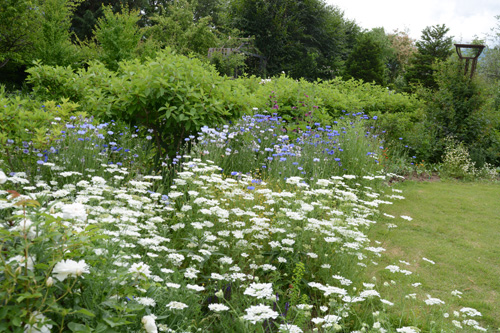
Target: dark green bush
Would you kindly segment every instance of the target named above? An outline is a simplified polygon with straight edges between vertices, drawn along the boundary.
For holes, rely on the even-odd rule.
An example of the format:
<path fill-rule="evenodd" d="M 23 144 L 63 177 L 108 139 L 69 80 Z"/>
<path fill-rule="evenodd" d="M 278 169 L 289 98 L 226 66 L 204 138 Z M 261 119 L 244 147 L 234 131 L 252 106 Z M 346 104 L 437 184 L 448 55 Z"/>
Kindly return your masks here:
<path fill-rule="evenodd" d="M 428 128 L 435 134 L 435 150 L 431 153 L 432 162 L 439 162 L 445 149 L 444 139 L 452 137 L 459 142 L 463 143 L 468 150 L 472 159 L 480 167 L 486 162 L 497 165 L 500 161 L 500 115 L 495 108 L 494 101 L 489 91 L 489 87 L 476 78 L 471 79 L 468 75 L 463 75 L 463 65 L 458 59 L 454 58 L 437 66 L 435 77 L 438 86 L 438 90 L 432 93 L 428 91 L 424 92 L 423 97 L 428 101 L 426 109 Z"/>

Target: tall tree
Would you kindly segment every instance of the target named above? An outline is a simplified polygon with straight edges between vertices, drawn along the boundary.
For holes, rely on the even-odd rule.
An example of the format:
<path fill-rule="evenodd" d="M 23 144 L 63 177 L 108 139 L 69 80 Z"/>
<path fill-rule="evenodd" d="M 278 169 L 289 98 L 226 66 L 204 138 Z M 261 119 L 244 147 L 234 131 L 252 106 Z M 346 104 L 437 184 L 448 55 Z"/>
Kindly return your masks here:
<path fill-rule="evenodd" d="M 194 19 L 195 16 L 194 11 L 196 7 L 191 4 L 186 0 L 179 0 L 163 8 L 162 14 L 156 14 L 150 17 L 152 25 L 148 30 L 148 34 L 163 47 L 169 46 L 178 52 L 186 55 L 192 52 L 206 58 L 209 47 L 218 47 L 218 41 L 214 31 L 210 24 L 212 18 L 206 17 L 199 18 L 196 22 Z"/>
<path fill-rule="evenodd" d="M 409 36 L 407 31 L 400 31 L 396 30 L 387 35 L 390 45 L 394 52 L 394 56 L 389 63 L 390 69 L 390 80 L 394 87 L 398 90 L 405 88 L 404 76 L 405 74 L 411 58 L 417 51 L 414 40 Z"/>
<path fill-rule="evenodd" d="M 411 59 L 405 78 L 410 85 L 415 84 L 421 84 L 425 87 L 433 89 L 438 88 L 434 76 L 435 70 L 432 65 L 440 61 L 445 61 L 453 53 L 452 44 L 453 36 L 446 36 L 450 29 L 443 24 L 429 27 L 426 27 L 422 32 L 421 40 L 416 42 L 417 51 Z"/>
<path fill-rule="evenodd" d="M 77 38 L 81 40 L 89 40 L 92 38 L 94 30 L 99 18 L 103 17 L 104 14 L 103 7 L 111 7 L 114 13 L 120 11 L 123 6 L 127 6 L 130 10 L 142 10 L 146 13 L 147 9 L 149 13 L 149 8 L 157 6 L 167 1 L 169 2 L 173 0 L 84 0 L 75 10 L 72 20 L 72 30 Z"/>
<path fill-rule="evenodd" d="M 38 17 L 40 13 L 38 9 L 38 1 L 22 0 L 2 0 L 0 3 L 0 68 L 4 67 L 9 61 L 13 61 L 23 63 L 30 59 L 27 58 L 32 49 L 39 26 L 39 21 Z"/>
<path fill-rule="evenodd" d="M 326 5 L 323 0 L 233 0 L 229 5 L 226 25 L 240 30 L 244 36 L 255 36 L 255 46 L 267 60 L 267 74 L 274 75 L 284 71 L 292 77 L 306 77 L 311 79 L 334 76 L 341 63 L 346 57 L 346 35 L 355 30 L 355 26 L 343 18 L 343 14 L 338 8 Z"/>
<path fill-rule="evenodd" d="M 98 59 L 104 63 L 108 69 L 116 70 L 120 61 L 133 58 L 137 56 L 137 51 L 144 32 L 139 26 L 138 23 L 140 16 L 139 10 L 131 10 L 126 6 L 122 8 L 119 12 L 113 12 L 112 6 L 103 7 L 103 17 L 98 19 L 96 28 L 94 31 L 95 38 L 94 39 L 98 47 Z"/>
<path fill-rule="evenodd" d="M 357 42 L 349 56 L 346 63 L 346 76 L 352 78 L 361 79 L 366 82 L 374 82 L 380 85 L 385 84 L 385 60 L 388 56 L 384 42 L 384 41 L 380 35 L 380 31 L 372 30 L 373 31 L 361 33 L 358 38 Z"/>
<path fill-rule="evenodd" d="M 488 36 L 489 44 L 483 52 L 481 59 L 478 63 L 478 73 L 485 77 L 487 81 L 494 83 L 500 82 L 500 15 L 494 16 L 497 20 L 497 26 L 491 29 L 491 32 Z"/>
<path fill-rule="evenodd" d="M 37 31 L 32 54 L 31 55 L 34 60 L 41 60 L 43 64 L 50 65 L 59 65 L 64 66 L 74 64 L 78 59 L 79 47 L 71 43 L 71 18 L 75 9 L 82 0 L 44 0 L 42 4 L 39 8 L 40 16 L 40 29 Z"/>

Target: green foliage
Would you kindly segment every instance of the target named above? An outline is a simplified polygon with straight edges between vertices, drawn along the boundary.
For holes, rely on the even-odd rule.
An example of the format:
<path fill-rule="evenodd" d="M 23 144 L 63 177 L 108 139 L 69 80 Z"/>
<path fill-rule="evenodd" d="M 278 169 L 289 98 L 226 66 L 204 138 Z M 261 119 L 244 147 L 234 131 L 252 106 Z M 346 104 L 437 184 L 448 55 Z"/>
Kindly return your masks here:
<path fill-rule="evenodd" d="M 375 82 L 376 84 L 383 85 L 386 81 L 384 76 L 385 68 L 384 45 L 382 41 L 377 39 L 375 33 L 366 32 L 359 35 L 357 42 L 346 61 L 346 72 L 347 76 L 362 80 L 366 82 Z"/>
<path fill-rule="evenodd" d="M 213 52 L 210 58 L 210 63 L 214 65 L 217 70 L 221 74 L 219 75 L 224 75 L 232 77 L 236 77 L 240 73 L 244 71 L 245 65 L 245 60 L 247 57 L 242 53 L 235 52 L 229 55 L 225 55 L 220 52 Z"/>
<path fill-rule="evenodd" d="M 34 43 L 34 52 L 32 55 L 32 59 L 41 61 L 42 63 L 53 66 L 58 65 L 65 66 L 77 63 L 82 60 L 79 54 L 79 47 L 71 43 L 71 35 L 70 31 L 71 23 L 71 17 L 75 9 L 82 0 L 73 1 L 67 0 L 45 0 L 39 8 L 41 24 L 40 22 L 40 29 L 37 33 Z"/>
<path fill-rule="evenodd" d="M 241 83 L 248 86 L 254 96 L 258 97 L 256 107 L 279 110 L 281 116 L 297 117 L 299 112 L 298 108 L 302 108 L 304 112 L 299 114 L 303 115 L 308 112 L 313 111 L 318 116 L 328 121 L 343 115 L 342 111 L 353 112 L 363 112 L 374 115 L 378 112 L 385 113 L 412 112 L 421 106 L 422 102 L 413 96 L 402 93 L 398 93 L 370 82 L 366 83 L 353 79 L 346 81 L 340 78 L 326 81 L 309 82 L 305 80 L 295 80 L 284 75 L 269 80 L 243 79 Z M 268 101 L 263 106 L 262 101 Z"/>
<path fill-rule="evenodd" d="M 435 145 L 436 149 L 431 155 L 432 161 L 438 161 L 443 152 L 445 138 L 451 136 L 464 143 L 468 150 L 472 159 L 480 167 L 486 162 L 497 165 L 500 161 L 499 157 L 500 139 L 499 133 L 500 119 L 497 112 L 492 107 L 492 101 L 489 97 L 488 88 L 476 79 L 470 79 L 468 75 L 463 74 L 463 64 L 455 58 L 437 67 L 435 79 L 439 88 L 435 93 L 428 92 L 426 96 L 429 102 L 426 111 L 429 122 L 428 126 L 434 131 L 436 139 Z"/>
<path fill-rule="evenodd" d="M 410 61 L 410 65 L 407 70 L 405 78 L 409 85 L 416 85 L 420 84 L 427 88 L 436 89 L 437 87 L 437 83 L 434 78 L 435 69 L 433 68 L 434 63 L 447 60 L 453 52 L 452 45 L 452 37 L 446 36 L 449 30 L 444 24 L 428 27 L 426 27 L 422 32 L 421 40 L 417 41 L 416 44 L 418 51 L 413 56 Z"/>
<path fill-rule="evenodd" d="M 81 275 L 89 272 L 85 262 L 80 261 L 79 269 L 75 270 L 69 275 L 51 276 L 52 271 L 56 269 L 56 265 L 66 259 L 76 259 L 75 263 L 89 250 L 91 241 L 98 238 L 98 228 L 94 226 L 85 227 L 85 232 L 79 233 L 69 227 L 67 222 L 63 221 L 62 216 L 57 217 L 42 211 L 40 201 L 24 198 L 15 191 L 11 191 L 7 205 L 12 207 L 7 211 L 2 210 L 2 224 L 0 242 L 2 250 L 0 257 L 0 302 L 1 306 L 0 317 L 0 330 L 5 331 L 18 332 L 23 330 L 32 331 L 48 331 L 54 326 L 63 325 L 65 318 L 78 316 L 91 317 L 95 316 L 93 312 L 81 306 L 72 306 L 70 310 L 66 299 L 72 299 L 75 293 L 82 290 L 84 284 Z M 50 319 L 47 317 L 50 312 Z"/>
<path fill-rule="evenodd" d="M 213 67 L 209 66 L 198 60 L 175 54 L 168 49 L 144 63 L 139 60 L 120 62 L 117 73 L 109 70 L 99 63 L 91 63 L 87 69 L 82 69 L 74 73 L 71 68 L 40 66 L 30 69 L 30 81 L 39 95 L 55 98 L 68 98 L 80 104 L 81 108 L 98 117 L 110 119 L 119 119 L 135 124 L 142 124 L 154 130 L 154 137 L 161 156 L 166 152 L 170 154 L 179 150 L 184 139 L 205 125 L 220 123 L 224 120 L 231 119 L 249 111 L 250 106 L 246 102 L 250 96 L 245 88 L 230 80 L 220 77 Z"/>
<path fill-rule="evenodd" d="M 29 54 L 32 50 L 33 44 L 36 38 L 36 34 L 40 26 L 39 15 L 37 8 L 37 1 L 21 0 L 4 0 L 0 2 L 0 69 L 12 60 L 15 62 L 24 63 L 29 62 L 30 58 Z"/>
<path fill-rule="evenodd" d="M 49 148 L 61 135 L 62 126 L 60 122 L 54 120 L 55 118 L 65 121 L 74 114 L 78 105 L 63 99 L 59 104 L 53 101 L 48 101 L 42 102 L 25 98 L 19 96 L 9 97 L 5 95 L 4 91 L 0 91 L 0 129 L 0 155 L 4 161 L 8 164 L 11 170 L 17 170 L 22 167 L 24 169 L 31 163 L 41 159 L 34 154 L 30 155 L 25 151 L 35 151 L 40 152 Z"/>
<path fill-rule="evenodd" d="M 72 22 L 71 31 L 73 31 L 78 39 L 82 41 L 87 40 L 91 40 L 93 36 L 93 32 L 99 19 L 103 17 L 103 9 L 110 6 L 114 12 L 120 12 L 124 5 L 133 10 L 143 10 L 149 14 L 150 5 L 153 6 L 159 3 L 159 0 L 155 0 L 154 3 L 149 4 L 150 1 L 146 0 L 85 0 L 77 7 L 72 18 Z M 142 27 L 145 24 L 141 24 Z"/>
<path fill-rule="evenodd" d="M 458 142 L 452 138 L 445 138 L 445 148 L 440 176 L 468 180 L 477 180 L 482 178 L 492 180 L 496 178 L 497 174 L 496 170 L 486 163 L 480 168 L 476 168 L 476 163 L 471 160 L 469 153 L 463 142 Z"/>
<path fill-rule="evenodd" d="M 148 31 L 148 35 L 162 47 L 169 47 L 181 54 L 187 55 L 191 53 L 194 53 L 201 57 L 206 58 L 209 47 L 216 47 L 219 43 L 211 24 L 211 17 L 201 17 L 196 21 L 193 20 L 194 15 L 193 11 L 194 9 L 192 4 L 186 0 L 181 0 L 173 2 L 167 6 L 162 14 L 157 14 L 151 17 L 152 25 Z"/>
<path fill-rule="evenodd" d="M 494 16 L 497 20 L 497 26 L 491 29 L 492 34 L 489 34 L 487 39 L 489 43 L 483 51 L 483 52 L 478 63 L 478 69 L 477 67 L 478 74 L 484 76 L 486 80 L 494 84 L 498 84 L 500 81 L 500 68 L 498 65 L 500 62 L 500 15 Z M 484 42 L 480 44 L 485 44 Z"/>
<path fill-rule="evenodd" d="M 95 40 L 97 44 L 97 59 L 105 64 L 108 69 L 116 70 L 120 61 L 136 58 L 139 52 L 141 42 L 144 32 L 138 25 L 140 14 L 139 10 L 130 10 L 126 6 L 121 8 L 121 12 L 113 12 L 111 7 L 103 7 L 103 17 L 99 18 L 97 22 L 97 26 L 94 32 Z M 148 48 L 148 52 L 153 53 L 154 48 Z"/>
<path fill-rule="evenodd" d="M 352 41 L 352 35 L 356 33 L 358 29 L 353 23 L 345 20 L 342 13 L 338 8 L 330 6 L 319 0 L 305 1 L 288 0 L 284 1 L 267 1 L 261 0 L 255 1 L 240 0 L 231 2 L 228 11 L 226 26 L 238 29 L 244 35 L 255 36 L 255 46 L 267 60 L 266 72 L 272 76 L 276 75 L 284 71 L 293 78 L 305 77 L 312 81 L 318 78 L 332 78 L 337 74 L 342 62 L 345 58 Z M 260 73 L 260 68 L 249 68 L 251 74 Z"/>

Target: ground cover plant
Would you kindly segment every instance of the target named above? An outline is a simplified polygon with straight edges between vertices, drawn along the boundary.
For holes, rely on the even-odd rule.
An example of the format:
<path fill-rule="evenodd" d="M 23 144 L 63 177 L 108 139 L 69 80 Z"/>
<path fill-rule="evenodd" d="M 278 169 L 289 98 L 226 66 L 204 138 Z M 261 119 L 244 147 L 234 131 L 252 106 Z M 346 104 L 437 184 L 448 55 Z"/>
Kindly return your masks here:
<path fill-rule="evenodd" d="M 465 321 L 463 308 L 473 308 L 478 311 L 469 313 L 483 314 L 472 318 L 493 332 L 500 328 L 498 301 L 498 268 L 497 264 L 498 254 L 495 237 L 499 222 L 498 208 L 495 203 L 499 200 L 499 183 L 483 182 L 467 183 L 447 180 L 439 182 L 406 182 L 397 184 L 396 188 L 403 191 L 405 199 L 383 207 L 384 216 L 370 229 L 369 236 L 382 242 L 381 246 L 389 249 L 378 266 L 373 266 L 367 270 L 367 276 L 375 276 L 379 284 L 386 284 L 383 290 L 399 300 L 390 312 L 393 320 L 418 324 L 418 320 L 427 317 L 429 309 L 422 306 L 422 302 L 429 294 L 440 299 L 444 302 L 438 311 L 442 313 L 442 320 L 447 316 L 455 320 L 456 330 L 461 332 L 474 331 L 469 325 L 473 321 Z M 382 268 L 396 264 L 414 273 L 405 281 L 395 280 L 395 274 Z M 401 215 L 406 216 L 411 215 L 412 219 L 393 218 Z M 431 318 L 426 325 L 431 326 Z"/>
<path fill-rule="evenodd" d="M 384 248 L 371 245 L 366 233 L 369 226 L 375 222 L 379 205 L 388 204 L 398 196 L 382 194 L 380 185 L 386 177 L 378 161 L 378 150 L 383 150 L 377 137 L 371 136 L 361 124 L 367 117 L 361 114 L 347 115 L 338 122 L 323 126 L 311 120 L 287 123 L 275 115 L 263 113 L 220 128 L 203 127 L 197 137 L 190 137 L 192 150 L 162 161 L 162 171 L 151 168 L 153 129 L 126 126 L 119 122 L 100 123 L 93 118 L 73 117 L 66 125 L 63 135 L 46 151 L 23 151 L 23 142 L 9 143 L 20 147 L 18 158 L 29 162 L 31 154 L 38 158 L 21 172 L 12 170 L 4 162 L 0 179 L 2 184 L 2 252 L 1 261 L 2 329 L 14 331 L 72 331 L 76 332 L 147 331 L 257 331 L 332 331 L 413 332 L 417 329 L 390 321 L 386 311 L 395 301 L 385 299 L 376 284 L 363 279 L 364 268 L 379 257 Z"/>

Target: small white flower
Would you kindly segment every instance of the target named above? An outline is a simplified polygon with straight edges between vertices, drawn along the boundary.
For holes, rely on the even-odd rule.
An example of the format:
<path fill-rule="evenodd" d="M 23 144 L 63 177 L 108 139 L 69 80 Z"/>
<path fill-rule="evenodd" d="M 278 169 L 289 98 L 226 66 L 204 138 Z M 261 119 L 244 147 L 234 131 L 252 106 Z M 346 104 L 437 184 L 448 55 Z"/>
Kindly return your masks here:
<path fill-rule="evenodd" d="M 272 283 L 251 283 L 249 287 L 244 291 L 244 295 L 249 295 L 257 298 L 258 299 L 268 298 L 272 296 L 273 294 Z"/>
<path fill-rule="evenodd" d="M 445 304 L 445 302 L 437 298 L 433 298 L 429 295 L 426 296 L 429 298 L 424 301 L 427 305 L 434 305 Z"/>
<path fill-rule="evenodd" d="M 229 307 L 225 306 L 227 305 L 216 303 L 211 303 L 213 304 L 209 304 L 208 307 L 211 311 L 218 312 L 226 311 L 229 310 Z"/>
<path fill-rule="evenodd" d="M 249 321 L 253 324 L 255 324 L 271 318 L 276 319 L 279 315 L 279 313 L 273 310 L 269 306 L 262 304 L 260 304 L 255 306 L 251 306 L 245 310 L 248 313 L 242 317 L 244 319 Z"/>
<path fill-rule="evenodd" d="M 184 309 L 188 307 L 188 305 L 181 302 L 173 301 L 169 303 L 165 306 L 171 310 L 176 309 L 180 310 Z"/>
<path fill-rule="evenodd" d="M 156 306 L 156 302 L 153 298 L 147 297 L 136 297 L 135 300 L 136 301 L 140 304 L 144 305 L 145 306 L 152 306 L 152 307 Z"/>
<path fill-rule="evenodd" d="M 426 261 L 434 265 L 435 263 L 435 262 L 431 260 L 424 257 L 422 258 L 425 262 Z"/>
<path fill-rule="evenodd" d="M 47 318 L 42 314 L 36 311 L 35 310 L 30 317 L 29 322 L 25 325 L 24 329 L 24 333 L 50 333 L 53 325 L 45 323 L 46 321 L 47 323 Z"/>
<path fill-rule="evenodd" d="M 139 278 L 150 277 L 151 275 L 150 266 L 142 262 L 138 263 L 134 263 L 129 269 L 128 272 L 132 274 L 136 277 Z"/>
<path fill-rule="evenodd" d="M 395 330 L 399 333 L 417 333 L 419 332 L 415 329 L 411 327 L 401 327 L 403 328 L 398 328 Z"/>

